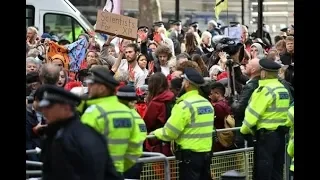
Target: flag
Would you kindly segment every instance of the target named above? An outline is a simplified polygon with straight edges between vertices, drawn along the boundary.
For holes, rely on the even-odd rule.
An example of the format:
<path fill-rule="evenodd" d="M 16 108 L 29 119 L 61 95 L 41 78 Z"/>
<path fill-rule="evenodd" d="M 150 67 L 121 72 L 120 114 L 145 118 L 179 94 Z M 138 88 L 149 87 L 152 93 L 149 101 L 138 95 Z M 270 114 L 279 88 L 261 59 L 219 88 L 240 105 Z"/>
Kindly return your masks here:
<path fill-rule="evenodd" d="M 88 45 L 88 40 L 87 42 L 86 38 L 81 38 L 80 40 L 76 41 L 68 46 L 68 53 L 70 61 L 70 71 L 73 72 L 77 72 L 81 69 L 80 68 L 82 62 L 85 58 L 86 53 L 86 49 Z"/>
<path fill-rule="evenodd" d="M 215 10 L 215 14 L 217 21 L 219 18 L 219 16 L 221 12 L 227 10 L 228 8 L 228 0 L 216 0 L 216 4 L 214 10 Z"/>
<path fill-rule="evenodd" d="M 68 52 L 67 48 L 66 48 L 63 46 L 61 46 L 56 43 L 52 41 L 51 40 L 48 44 L 49 47 L 47 53 L 47 63 L 51 63 L 52 59 L 54 55 L 59 54 L 62 56 L 63 56 L 64 60 L 63 65 L 64 63 L 64 67 L 67 71 L 69 67 L 69 59 Z"/>

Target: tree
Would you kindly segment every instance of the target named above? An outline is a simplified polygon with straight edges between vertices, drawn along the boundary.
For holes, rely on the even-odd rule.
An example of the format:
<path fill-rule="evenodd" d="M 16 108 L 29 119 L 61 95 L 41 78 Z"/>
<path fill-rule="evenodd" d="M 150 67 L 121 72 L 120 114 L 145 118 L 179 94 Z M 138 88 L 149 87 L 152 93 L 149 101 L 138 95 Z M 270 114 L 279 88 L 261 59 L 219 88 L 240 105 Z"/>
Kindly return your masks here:
<path fill-rule="evenodd" d="M 158 21 L 162 21 L 162 16 L 161 7 L 160 0 L 151 0 L 152 6 L 153 12 L 152 10 L 153 19 L 155 22 Z"/>
<path fill-rule="evenodd" d="M 143 25 L 146 26 L 151 27 L 153 23 L 153 17 L 151 13 L 152 11 L 151 1 L 149 0 L 139 0 L 139 26 Z"/>

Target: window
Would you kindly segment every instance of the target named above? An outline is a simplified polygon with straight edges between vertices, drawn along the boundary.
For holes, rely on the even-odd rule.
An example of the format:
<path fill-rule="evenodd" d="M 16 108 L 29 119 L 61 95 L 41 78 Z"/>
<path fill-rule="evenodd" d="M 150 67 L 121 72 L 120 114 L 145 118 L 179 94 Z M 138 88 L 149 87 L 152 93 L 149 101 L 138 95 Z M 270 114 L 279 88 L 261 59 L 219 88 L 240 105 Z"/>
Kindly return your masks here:
<path fill-rule="evenodd" d="M 34 26 L 34 22 L 35 10 L 34 6 L 26 5 L 26 27 L 33 26 Z"/>
<path fill-rule="evenodd" d="M 65 39 L 66 39 L 70 41 L 70 42 L 74 42 L 76 39 L 80 34 L 85 32 L 83 28 L 81 26 L 75 19 L 70 16 L 61 14 L 50 14 L 48 13 L 44 15 L 44 30 L 43 32 L 47 33 L 51 33 L 55 35 L 60 39 L 58 40 Z"/>

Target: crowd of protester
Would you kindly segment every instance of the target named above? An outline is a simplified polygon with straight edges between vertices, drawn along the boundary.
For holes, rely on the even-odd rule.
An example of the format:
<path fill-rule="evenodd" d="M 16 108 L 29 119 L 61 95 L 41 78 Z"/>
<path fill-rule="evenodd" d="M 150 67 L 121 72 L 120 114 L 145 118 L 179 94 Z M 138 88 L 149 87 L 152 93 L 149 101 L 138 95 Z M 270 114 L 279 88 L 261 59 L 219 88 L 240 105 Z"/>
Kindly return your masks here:
<path fill-rule="evenodd" d="M 155 22 L 152 27 L 140 26 L 137 33 L 137 39 L 133 41 L 109 35 L 103 46 L 97 44 L 91 34 L 81 34 L 74 43 L 64 39 L 58 39 L 50 33 L 38 34 L 37 27 L 28 27 L 26 36 L 26 95 L 27 99 L 26 122 L 26 149 L 33 149 L 40 146 L 39 130 L 47 125 L 38 107 L 41 96 L 37 90 L 43 84 L 55 85 L 85 98 L 88 92 L 88 88 L 85 80 L 90 74 L 91 69 L 97 67 L 105 67 L 121 85 L 117 88 L 127 85 L 135 87 L 138 100 L 133 102 L 135 108 L 145 123 L 148 133 L 164 126 L 169 117 L 176 98 L 182 94 L 182 77 L 185 68 L 194 68 L 206 79 L 206 85 L 202 87 L 200 94 L 209 100 L 213 105 L 215 111 L 214 124 L 215 129 L 227 128 L 225 122 L 226 116 L 233 115 L 235 121 L 233 126 L 241 126 L 244 117 L 244 113 L 253 90 L 257 88 L 260 74 L 259 69 L 259 59 L 266 59 L 279 63 L 282 67 L 279 71 L 279 79 L 289 91 L 293 98 L 294 90 L 294 30 L 292 26 L 274 38 L 273 43 L 270 38 L 256 38 L 254 33 L 249 35 L 247 26 L 238 24 L 242 31 L 241 40 L 237 42 L 223 35 L 222 27 L 213 20 L 208 23 L 208 30 L 200 30 L 196 22 L 183 27 L 181 21 Z M 148 138 L 144 144 L 144 151 L 155 152 L 160 152 L 168 156 L 172 155 L 170 143 Z M 227 143 L 218 138 L 214 140 L 214 152 L 221 151 L 243 146 L 236 133 L 235 142 Z M 235 90 L 238 100 L 233 102 L 230 96 L 230 87 L 228 87 L 229 74 L 227 61 L 232 58 L 235 83 Z M 38 154 L 25 157 L 29 160 L 40 161 Z M 235 50 L 230 50 L 226 48 L 231 41 Z"/>

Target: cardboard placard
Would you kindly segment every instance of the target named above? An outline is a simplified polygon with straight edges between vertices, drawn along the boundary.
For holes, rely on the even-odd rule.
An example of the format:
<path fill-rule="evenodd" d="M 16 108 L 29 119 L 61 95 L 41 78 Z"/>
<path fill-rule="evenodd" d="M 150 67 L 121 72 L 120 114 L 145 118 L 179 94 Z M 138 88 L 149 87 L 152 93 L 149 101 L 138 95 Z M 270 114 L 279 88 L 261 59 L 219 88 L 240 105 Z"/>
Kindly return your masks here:
<path fill-rule="evenodd" d="M 105 12 L 101 10 L 98 10 L 96 26 L 95 31 L 101 33 L 103 33 L 111 35 L 116 35 L 117 33 L 117 37 L 125 38 L 126 39 L 135 40 L 137 37 L 138 19 L 133 18 L 117 14 L 114 14 L 109 12 Z"/>

